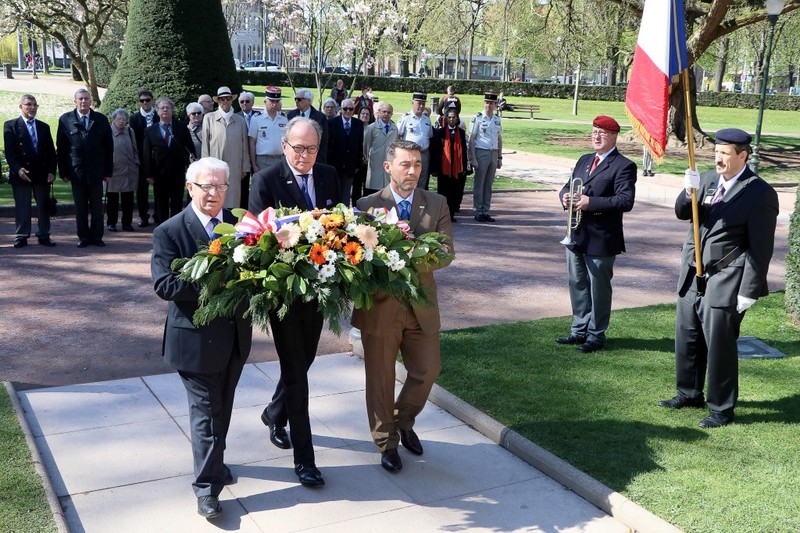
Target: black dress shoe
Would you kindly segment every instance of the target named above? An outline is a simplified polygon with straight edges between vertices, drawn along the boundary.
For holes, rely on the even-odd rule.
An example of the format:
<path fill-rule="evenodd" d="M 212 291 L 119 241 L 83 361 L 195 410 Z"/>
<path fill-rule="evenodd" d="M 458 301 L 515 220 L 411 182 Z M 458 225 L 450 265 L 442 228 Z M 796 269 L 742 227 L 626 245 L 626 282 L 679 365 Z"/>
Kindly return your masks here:
<path fill-rule="evenodd" d="M 13 247 L 16 248 L 21 248 L 27 246 L 28 242 L 27 243 L 27 238 L 23 237 L 17 237 L 15 239 Z"/>
<path fill-rule="evenodd" d="M 118 231 L 116 225 L 114 224 L 108 224 L 107 227 L 108 231 L 115 232 L 117 232 Z"/>
<path fill-rule="evenodd" d="M 92 243 L 96 246 L 100 247 L 104 247 L 106 246 L 105 242 L 101 239 L 97 239 Z"/>
<path fill-rule="evenodd" d="M 594 341 L 587 341 L 579 346 L 579 350 L 583 353 L 591 353 L 602 349 L 603 345 Z"/>
<path fill-rule="evenodd" d="M 49 237 L 40 237 L 42 238 L 38 238 L 38 240 L 39 244 L 48 247 L 52 247 L 56 246 L 56 242 L 54 241 Z"/>
<path fill-rule="evenodd" d="M 699 423 L 699 427 L 705 429 L 717 428 L 728 425 L 732 422 L 734 417 L 731 415 L 725 415 L 721 413 L 712 413 L 703 419 Z"/>
<path fill-rule="evenodd" d="M 222 474 L 223 484 L 226 485 L 230 485 L 234 483 L 233 475 L 230 469 L 227 465 L 223 464 Z"/>
<path fill-rule="evenodd" d="M 677 395 L 671 399 L 658 401 L 658 405 L 661 407 L 675 409 L 679 409 L 687 407 L 690 408 L 701 408 L 705 407 L 705 401 L 702 399 L 692 399 L 679 395 Z"/>
<path fill-rule="evenodd" d="M 571 334 L 566 337 L 559 337 L 555 339 L 556 344 L 569 345 L 580 345 L 586 343 L 586 337 Z"/>
<path fill-rule="evenodd" d="M 416 455 L 423 455 L 423 448 L 417 435 L 412 429 L 407 430 L 399 429 L 401 443 L 407 450 Z"/>
<path fill-rule="evenodd" d="M 148 219 L 144 219 L 144 218 L 139 221 L 138 226 L 138 227 L 142 228 L 147 227 L 151 224 L 148 221 Z"/>
<path fill-rule="evenodd" d="M 390 472 L 399 472 L 403 467 L 401 459 L 396 449 L 390 449 L 381 453 L 381 466 L 386 470 Z"/>
<path fill-rule="evenodd" d="M 133 226 L 130 224 L 123 224 L 122 227 L 123 231 L 126 231 L 131 232 L 135 231 Z"/>
<path fill-rule="evenodd" d="M 320 487 L 325 485 L 325 482 L 319 469 L 313 463 L 305 465 L 301 464 L 295 465 L 294 470 L 301 484 L 308 487 Z"/>
<path fill-rule="evenodd" d="M 485 222 L 495 222 L 496 220 L 495 218 L 487 214 L 484 214 L 483 217 Z"/>
<path fill-rule="evenodd" d="M 221 515 L 222 509 L 217 496 L 202 496 L 198 498 L 198 514 L 199 514 L 207 519 L 212 519 Z"/>
<path fill-rule="evenodd" d="M 77 247 L 80 248 L 85 248 L 89 246 L 89 241 L 79 240 L 78 244 L 77 242 Z"/>
<path fill-rule="evenodd" d="M 281 449 L 291 449 L 291 442 L 284 426 L 277 426 L 273 420 L 269 417 L 266 407 L 261 416 L 261 419 L 264 424 L 269 427 L 270 435 L 270 441 L 277 447 Z"/>

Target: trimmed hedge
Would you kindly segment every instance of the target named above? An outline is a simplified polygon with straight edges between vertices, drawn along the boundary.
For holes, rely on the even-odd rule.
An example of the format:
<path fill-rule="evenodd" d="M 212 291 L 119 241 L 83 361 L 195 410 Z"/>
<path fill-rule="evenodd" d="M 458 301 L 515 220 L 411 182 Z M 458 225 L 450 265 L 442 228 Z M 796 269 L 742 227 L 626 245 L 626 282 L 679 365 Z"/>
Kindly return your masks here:
<path fill-rule="evenodd" d="M 789 233 L 787 254 L 785 259 L 786 277 L 785 302 L 787 312 L 792 316 L 795 321 L 800 321 L 800 188 L 798 188 L 794 210 L 791 216 Z"/>
<path fill-rule="evenodd" d="M 457 94 L 482 94 L 487 91 L 502 92 L 507 96 L 519 96 L 545 98 L 572 99 L 574 94 L 574 85 L 539 83 L 520 83 L 483 80 L 455 80 L 428 78 L 399 78 L 368 76 L 358 76 L 357 87 L 367 85 L 378 91 L 397 92 L 409 92 L 422 91 L 434 95 L 445 94 L 448 85 L 452 85 Z M 750 94 L 704 92 L 696 94 L 698 105 L 702 106 L 732 108 L 754 108 L 758 106 L 759 95 Z M 581 85 L 579 89 L 579 98 L 583 100 L 604 101 L 624 101 L 627 88 L 615 86 Z M 269 85 L 289 86 L 287 74 L 279 72 L 260 72 L 238 71 L 242 85 L 264 86 Z M 768 95 L 766 99 L 766 109 L 800 111 L 800 96 L 776 95 Z M 292 77 L 296 87 L 316 88 L 314 73 L 293 73 Z M 337 79 L 343 79 L 346 88 L 350 86 L 353 76 L 332 76 L 327 88 L 331 88 Z"/>
<path fill-rule="evenodd" d="M 116 108 L 139 109 L 137 94 L 141 88 L 149 88 L 156 97 L 167 96 L 176 103 L 176 115 L 183 116 L 186 104 L 197 101 L 198 95 L 205 93 L 215 95 L 219 86 L 228 86 L 236 94 L 241 88 L 234 62 L 220 0 L 130 0 L 128 20 L 124 48 L 101 108 L 107 115 Z"/>

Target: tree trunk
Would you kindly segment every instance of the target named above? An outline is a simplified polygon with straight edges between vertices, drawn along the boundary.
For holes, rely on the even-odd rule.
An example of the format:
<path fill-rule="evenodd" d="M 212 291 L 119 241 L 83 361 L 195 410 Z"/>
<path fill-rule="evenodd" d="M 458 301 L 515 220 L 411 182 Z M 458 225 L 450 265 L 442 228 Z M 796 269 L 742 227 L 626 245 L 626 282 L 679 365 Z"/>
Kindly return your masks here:
<path fill-rule="evenodd" d="M 727 68 L 727 64 L 729 47 L 729 39 L 727 36 L 720 39 L 717 57 L 717 64 L 714 82 L 714 92 L 721 92 L 722 88 L 723 79 Z"/>
<path fill-rule="evenodd" d="M 469 51 L 467 57 L 466 71 L 465 74 L 464 79 L 471 80 L 472 78 L 472 59 L 474 51 L 475 35 L 476 28 L 475 30 L 474 26 L 470 36 L 469 47 Z"/>
<path fill-rule="evenodd" d="M 761 86 L 764 78 L 764 66 L 767 41 L 766 36 L 766 32 L 762 31 L 760 34 L 760 43 L 756 55 L 755 62 L 753 86 L 753 94 L 760 94 L 761 90 Z"/>

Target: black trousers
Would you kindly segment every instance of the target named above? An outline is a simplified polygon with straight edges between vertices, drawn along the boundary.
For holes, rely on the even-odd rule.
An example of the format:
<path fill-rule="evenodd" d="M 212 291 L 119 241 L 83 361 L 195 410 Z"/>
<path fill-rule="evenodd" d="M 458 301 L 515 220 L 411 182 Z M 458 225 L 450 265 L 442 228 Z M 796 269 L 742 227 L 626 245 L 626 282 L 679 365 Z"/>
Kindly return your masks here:
<path fill-rule="evenodd" d="M 160 178 L 156 178 L 153 188 L 154 204 L 154 221 L 159 224 L 181 212 L 184 206 L 183 201 L 183 196 L 186 189 L 186 183 L 183 176 L 173 176 L 168 179 Z"/>
<path fill-rule="evenodd" d="M 80 241 L 84 241 L 90 243 L 102 240 L 104 232 L 103 215 L 103 182 L 99 181 L 88 184 L 72 181 L 72 191 L 76 212 L 77 235 Z M 91 224 L 88 218 L 91 216 Z"/>
<path fill-rule="evenodd" d="M 186 389 L 189 408 L 191 436 L 195 480 L 192 485 L 196 496 L 218 496 L 224 486 L 223 479 L 224 452 L 233 406 L 235 389 L 243 370 L 244 359 L 236 348 L 229 364 L 222 372 L 203 374 L 178 371 Z"/>
<path fill-rule="evenodd" d="M 250 187 L 251 173 L 247 173 L 241 180 L 241 188 L 240 207 L 244 209 L 248 209 L 249 201 L 249 191 Z"/>
<path fill-rule="evenodd" d="M 16 227 L 15 236 L 28 238 L 31 233 L 31 219 L 32 213 L 31 196 L 34 197 L 37 205 L 38 223 L 38 230 L 35 235 L 39 238 L 47 238 L 50 234 L 50 219 L 48 211 L 48 204 L 50 185 L 49 183 L 35 183 L 23 182 L 12 185 L 13 194 L 15 203 L 15 217 Z"/>
<path fill-rule="evenodd" d="M 307 464 L 315 462 L 308 408 L 309 394 L 307 372 L 315 358 L 323 323 L 323 316 L 317 309 L 317 302 L 295 302 L 281 321 L 276 314 L 270 314 L 270 325 L 281 368 L 281 376 L 272 399 L 266 410 L 270 418 L 279 426 L 284 426 L 288 423 L 294 454 L 295 464 Z"/>
<path fill-rule="evenodd" d="M 132 225 L 134 201 L 134 191 L 117 193 L 113 192 L 107 193 L 107 225 L 113 225 L 117 224 L 120 206 L 120 198 L 122 211 L 121 221 L 124 227 Z"/>
<path fill-rule="evenodd" d="M 441 175 L 438 175 L 437 184 L 437 192 L 446 198 L 451 216 L 453 216 L 460 211 L 460 206 L 462 202 L 465 185 L 466 177 L 463 173 L 457 179 Z"/>
<path fill-rule="evenodd" d="M 136 193 L 136 202 L 139 216 L 141 220 L 146 221 L 149 219 L 149 189 L 150 185 L 142 173 L 140 173 L 138 185 Z"/>

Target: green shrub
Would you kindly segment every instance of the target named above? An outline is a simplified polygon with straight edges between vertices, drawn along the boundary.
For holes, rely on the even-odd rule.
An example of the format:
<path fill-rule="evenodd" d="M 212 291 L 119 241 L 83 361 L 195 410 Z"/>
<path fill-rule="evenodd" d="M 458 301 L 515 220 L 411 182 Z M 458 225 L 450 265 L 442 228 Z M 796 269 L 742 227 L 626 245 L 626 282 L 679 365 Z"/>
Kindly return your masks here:
<path fill-rule="evenodd" d="M 787 254 L 785 259 L 786 275 L 786 285 L 785 300 L 787 311 L 795 321 L 800 321 L 800 208 L 800 188 L 798 188 L 796 197 L 795 208 L 791 216 L 789 233 Z"/>
<path fill-rule="evenodd" d="M 235 93 L 240 92 L 241 86 L 236 71 L 220 0 L 130 0 L 124 48 L 101 108 L 107 114 L 117 108 L 138 109 L 138 91 L 143 88 L 149 88 L 156 97 L 165 96 L 176 102 L 176 115 L 183 115 L 186 105 L 197 100 L 198 95 L 204 93 L 215 94 L 219 86 L 228 86 Z"/>

